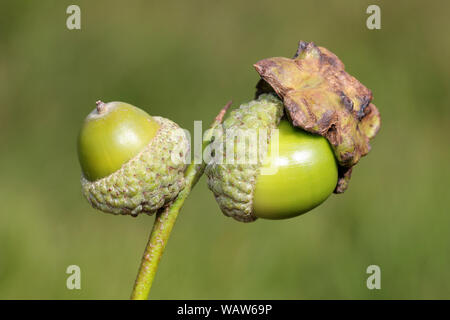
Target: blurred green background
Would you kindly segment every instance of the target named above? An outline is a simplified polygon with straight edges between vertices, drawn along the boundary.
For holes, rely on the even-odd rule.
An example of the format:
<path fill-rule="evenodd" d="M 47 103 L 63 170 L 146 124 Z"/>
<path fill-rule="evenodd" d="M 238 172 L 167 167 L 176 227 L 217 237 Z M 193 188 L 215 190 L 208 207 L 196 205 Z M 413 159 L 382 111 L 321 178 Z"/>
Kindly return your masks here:
<path fill-rule="evenodd" d="M 153 222 L 153 217 L 132 218 L 98 213 L 81 196 L 75 143 L 80 124 L 98 99 L 127 101 L 153 114 L 164 116 L 191 130 L 195 119 L 209 124 L 219 109 L 231 98 L 237 105 L 252 98 L 258 77 L 252 66 L 259 59 L 274 56 L 293 56 L 299 39 L 313 41 L 337 54 L 346 65 L 347 70 L 373 91 L 374 101 L 382 114 L 382 129 L 372 144 L 372 151 L 355 169 L 348 191 L 342 195 L 334 195 L 320 207 L 301 217 L 283 221 L 259 221 L 249 224 L 239 223 L 222 215 L 203 178 L 185 204 L 163 257 L 150 298 L 194 299 L 425 298 L 450 298 L 450 197 L 449 178 L 450 72 L 449 1 L 294 1 L 120 1 L 7 1 L 0 5 L 0 299 L 125 299 L 129 297 L 144 247 Z M 65 269 L 72 264 L 80 265 L 82 274 L 81 290 L 67 290 Z M 81 7 L 81 30 L 68 31 L 66 7 L 74 3 Z M 366 9 L 372 3 L 381 7 L 382 30 L 368 30 Z M 373 264 L 381 266 L 381 290 L 368 290 L 366 268 Z"/>

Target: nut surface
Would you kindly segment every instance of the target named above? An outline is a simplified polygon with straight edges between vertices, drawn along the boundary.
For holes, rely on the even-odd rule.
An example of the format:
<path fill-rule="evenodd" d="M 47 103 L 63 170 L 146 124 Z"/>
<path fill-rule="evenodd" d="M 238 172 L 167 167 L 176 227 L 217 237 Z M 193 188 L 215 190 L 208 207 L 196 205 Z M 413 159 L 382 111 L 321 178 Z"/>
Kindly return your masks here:
<path fill-rule="evenodd" d="M 147 113 L 141 109 L 127 103 L 121 102 L 114 102 L 104 103 L 98 100 L 97 107 L 86 117 L 79 134 L 77 144 L 77 148 L 80 165 L 85 178 L 91 181 L 94 181 L 107 176 L 120 169 L 122 165 L 131 159 L 144 149 L 147 144 L 153 139 L 159 128 L 159 124 Z"/>

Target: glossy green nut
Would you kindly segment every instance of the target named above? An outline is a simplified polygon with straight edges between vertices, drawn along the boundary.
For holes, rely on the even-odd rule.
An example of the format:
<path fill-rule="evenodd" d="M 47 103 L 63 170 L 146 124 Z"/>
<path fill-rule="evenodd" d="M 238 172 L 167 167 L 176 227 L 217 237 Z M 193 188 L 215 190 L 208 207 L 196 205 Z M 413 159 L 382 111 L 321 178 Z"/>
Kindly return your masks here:
<path fill-rule="evenodd" d="M 279 150 L 277 155 L 268 154 L 268 161 L 261 167 L 269 172 L 273 170 L 274 174 L 259 175 L 255 187 L 253 201 L 253 214 L 259 218 L 274 219 L 283 219 L 297 216 L 314 208 L 326 200 L 336 187 L 338 176 L 337 164 L 331 147 L 324 137 L 306 132 L 298 128 L 293 127 L 291 123 L 286 120 L 282 120 L 279 126 Z M 273 148 L 269 146 L 269 153 Z M 275 142 L 271 140 L 270 145 Z"/>
<path fill-rule="evenodd" d="M 102 211 L 115 214 L 127 214 L 135 216 L 141 213 L 152 214 L 175 198 L 184 186 L 185 157 L 189 150 L 189 143 L 183 130 L 176 123 L 161 117 L 151 117 L 142 110 L 124 103 L 109 103 L 105 106 L 113 106 L 110 113 L 105 115 L 99 120 L 95 110 L 88 116 L 80 134 L 78 152 L 83 173 L 81 178 L 82 190 L 83 194 L 93 207 Z M 90 123 L 101 120 L 105 123 Z M 96 150 L 95 145 L 99 145 L 100 150 Z M 91 136 L 93 141 L 88 141 Z"/>
<path fill-rule="evenodd" d="M 332 150 L 327 140 L 321 136 L 310 134 L 304 131 L 293 127 L 289 121 L 282 119 L 284 106 L 281 101 L 271 95 L 263 94 L 256 100 L 244 105 L 232 112 L 223 125 L 224 144 L 237 131 L 253 128 L 258 130 L 266 128 L 268 135 L 266 151 L 255 164 L 231 164 L 226 160 L 237 155 L 236 148 L 231 155 L 228 149 L 224 148 L 223 158 L 208 165 L 205 171 L 208 177 L 208 186 L 212 190 L 223 213 L 239 221 L 248 222 L 258 218 L 273 219 L 282 219 L 296 216 L 312 209 L 328 198 L 335 188 L 337 181 L 337 164 Z M 243 153 L 247 157 L 250 149 L 248 147 Z M 270 129 L 278 128 L 277 135 Z"/>
<path fill-rule="evenodd" d="M 91 181 L 94 181 L 104 177 L 120 169 L 122 165 L 138 154 L 155 136 L 160 126 L 153 118 L 144 111 L 136 107 L 126 103 L 120 102 L 103 103 L 99 101 L 96 108 L 87 116 L 80 131 L 78 139 L 78 151 L 79 161 L 85 178 Z"/>

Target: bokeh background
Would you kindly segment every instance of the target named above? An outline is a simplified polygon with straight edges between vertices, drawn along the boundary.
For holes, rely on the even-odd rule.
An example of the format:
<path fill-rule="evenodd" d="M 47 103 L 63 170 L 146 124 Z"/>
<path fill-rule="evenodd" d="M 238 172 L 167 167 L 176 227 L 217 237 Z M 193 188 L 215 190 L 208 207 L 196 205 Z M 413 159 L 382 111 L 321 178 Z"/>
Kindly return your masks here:
<path fill-rule="evenodd" d="M 101 214 L 90 207 L 80 193 L 80 171 L 76 154 L 76 139 L 81 122 L 93 108 L 96 100 L 121 100 L 137 105 L 152 114 L 167 117 L 192 131 L 194 119 L 209 124 L 219 109 L 231 98 L 237 105 L 252 98 L 258 77 L 252 66 L 259 59 L 274 56 L 292 56 L 300 39 L 314 42 L 329 49 L 342 59 L 348 71 L 373 91 L 374 101 L 382 114 L 382 128 L 372 145 L 373 151 L 356 166 L 348 192 L 336 195 L 308 214 L 286 221 L 259 221 L 249 224 L 239 223 L 222 215 L 203 178 L 192 193 L 179 217 L 163 257 L 150 298 L 166 299 L 309 299 L 450 298 L 450 153 L 449 142 L 450 108 L 450 49 L 449 24 L 450 2 L 446 1 L 291 1 L 49 1 L 22 1 L 2 0 L 0 7 L 0 299 L 125 299 L 129 296 L 154 217 L 135 218 Z M 66 267 L 72 264 L 80 265 L 82 274 L 81 290 L 67 290 L 66 285 Z M 68 31 L 66 9 L 71 3 L 81 6 L 81 30 Z M 366 9 L 372 3 L 381 7 L 382 30 L 368 30 Z M 381 290 L 368 290 L 366 268 L 373 263 L 381 268 Z"/>

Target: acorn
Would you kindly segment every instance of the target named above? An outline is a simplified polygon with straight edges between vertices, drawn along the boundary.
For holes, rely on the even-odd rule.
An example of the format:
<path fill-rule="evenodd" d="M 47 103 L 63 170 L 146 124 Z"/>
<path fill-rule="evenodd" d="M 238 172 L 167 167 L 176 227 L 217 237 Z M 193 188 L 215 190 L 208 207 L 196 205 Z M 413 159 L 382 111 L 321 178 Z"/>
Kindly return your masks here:
<path fill-rule="evenodd" d="M 232 111 L 222 126 L 222 157 L 212 161 L 207 165 L 205 172 L 208 178 L 208 186 L 212 190 L 223 213 L 239 221 L 246 222 L 254 221 L 258 218 L 273 219 L 281 219 L 290 218 L 306 212 L 314 208 L 326 200 L 336 187 L 338 172 L 336 161 L 332 150 L 327 140 L 322 136 L 309 133 L 293 126 L 284 116 L 284 105 L 278 98 L 270 94 L 262 94 L 257 99 L 245 104 L 241 105 L 239 109 Z M 251 129 L 256 131 L 260 134 L 263 129 L 267 134 L 267 140 L 262 141 L 263 145 L 258 146 L 262 155 L 254 164 L 250 163 L 249 146 L 244 144 L 239 144 L 239 139 L 243 139 L 241 132 Z M 234 148 L 227 148 L 227 141 L 236 137 Z M 243 153 L 244 161 L 239 162 L 239 148 L 244 148 Z"/>
<path fill-rule="evenodd" d="M 370 141 L 379 131 L 381 120 L 378 109 L 371 101 L 373 97 L 370 90 L 345 71 L 344 65 L 335 54 L 323 47 L 317 46 L 312 42 L 300 41 L 294 58 L 274 57 L 260 60 L 254 66 L 260 77 L 256 90 L 256 99 L 231 112 L 229 118 L 223 122 L 214 146 L 214 154 L 207 166 L 208 186 L 212 190 L 223 213 L 240 221 L 253 221 L 258 218 L 281 219 L 297 216 L 314 208 L 327 199 L 331 193 L 341 194 L 347 189 L 354 166 L 371 150 Z M 269 131 L 266 142 L 259 132 L 259 156 L 256 161 L 249 161 L 253 153 L 252 142 L 243 142 L 246 138 L 245 130 Z"/>
<path fill-rule="evenodd" d="M 86 118 L 79 133 L 77 147 L 79 161 L 82 170 L 81 181 L 83 195 L 93 207 L 107 213 L 137 216 L 141 213 L 152 214 L 172 201 L 184 187 L 184 172 L 186 168 L 186 157 L 190 148 L 189 142 L 184 132 L 176 123 L 163 117 L 151 116 L 143 110 L 124 102 L 114 102 L 104 103 L 98 100 L 96 107 Z"/>

